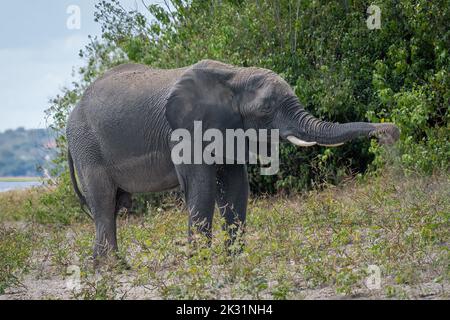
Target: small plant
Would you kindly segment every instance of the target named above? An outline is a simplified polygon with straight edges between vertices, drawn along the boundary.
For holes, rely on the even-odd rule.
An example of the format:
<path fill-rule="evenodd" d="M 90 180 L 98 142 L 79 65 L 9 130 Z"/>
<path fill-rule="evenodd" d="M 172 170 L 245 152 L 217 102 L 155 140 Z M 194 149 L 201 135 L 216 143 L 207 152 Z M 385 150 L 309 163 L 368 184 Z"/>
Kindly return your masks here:
<path fill-rule="evenodd" d="M 32 233 L 25 231 L 20 231 L 13 229 L 6 229 L 0 226 L 0 294 L 4 293 L 6 288 L 13 286 L 21 286 L 20 277 L 28 271 L 30 259 L 34 244 Z"/>

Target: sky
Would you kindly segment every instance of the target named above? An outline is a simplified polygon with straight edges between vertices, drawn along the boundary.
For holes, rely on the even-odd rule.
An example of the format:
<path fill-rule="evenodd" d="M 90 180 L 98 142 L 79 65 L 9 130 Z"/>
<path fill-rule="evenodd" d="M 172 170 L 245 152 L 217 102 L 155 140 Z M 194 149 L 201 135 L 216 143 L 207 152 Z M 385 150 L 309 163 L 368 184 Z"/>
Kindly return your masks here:
<path fill-rule="evenodd" d="M 0 9 L 0 132 L 18 127 L 33 128 L 45 128 L 47 125 L 44 112 L 49 106 L 49 99 L 59 93 L 64 86 L 69 86 L 74 79 L 71 74 L 74 66 L 81 66 L 84 62 L 78 57 L 78 53 L 88 42 L 88 35 L 100 35 L 100 27 L 94 21 L 94 4 L 99 1 L 89 0 L 16 0 L 2 2 Z M 128 9 L 143 8 L 141 0 L 120 0 L 121 4 Z M 75 11 L 71 11 L 74 5 L 79 7 L 79 30 L 73 19 Z M 144 0 L 146 4 L 153 3 L 161 1 Z"/>

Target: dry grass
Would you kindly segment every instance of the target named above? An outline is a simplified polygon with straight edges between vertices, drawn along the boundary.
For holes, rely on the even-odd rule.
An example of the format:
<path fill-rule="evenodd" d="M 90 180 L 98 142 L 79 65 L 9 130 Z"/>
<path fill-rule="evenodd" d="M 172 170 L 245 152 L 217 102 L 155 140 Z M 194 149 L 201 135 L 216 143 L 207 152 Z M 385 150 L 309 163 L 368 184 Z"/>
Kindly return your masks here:
<path fill-rule="evenodd" d="M 108 272 L 93 272 L 91 259 L 94 228 L 90 222 L 79 218 L 61 222 L 53 217 L 43 219 L 53 205 L 39 200 L 39 191 L 12 192 L 0 194 L 2 230 L 0 247 L 2 275 L 0 288 L 7 292 L 1 298 L 66 298 L 88 299 L 153 298 L 234 298 L 277 299 L 356 298 L 449 298 L 449 249 L 450 179 L 448 173 L 429 177 L 408 177 L 387 174 L 383 177 L 360 181 L 353 180 L 340 187 L 328 186 L 320 191 L 314 191 L 288 198 L 283 197 L 252 199 L 249 208 L 245 251 L 235 258 L 227 255 L 223 245 L 227 235 L 221 230 L 221 219 L 215 218 L 213 244 L 211 249 L 190 250 L 186 242 L 187 216 L 185 211 L 177 207 L 166 210 L 152 208 L 145 216 L 127 216 L 119 218 L 119 233 L 120 255 L 126 259 L 130 269 L 107 266 Z M 381 289 L 370 290 L 366 285 L 368 265 L 377 265 L 381 271 Z M 81 288 L 72 291 L 66 287 L 67 269 L 70 265 L 80 269 Z M 59 205 L 58 210 L 63 211 L 64 206 Z"/>

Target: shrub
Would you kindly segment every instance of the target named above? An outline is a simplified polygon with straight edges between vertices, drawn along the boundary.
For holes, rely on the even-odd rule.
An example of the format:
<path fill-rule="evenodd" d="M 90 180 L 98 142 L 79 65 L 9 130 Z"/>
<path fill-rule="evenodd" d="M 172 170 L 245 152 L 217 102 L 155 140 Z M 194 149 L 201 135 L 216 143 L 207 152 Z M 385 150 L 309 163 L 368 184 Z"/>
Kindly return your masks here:
<path fill-rule="evenodd" d="M 30 232 L 21 232 L 12 228 L 6 229 L 2 227 L 0 229 L 0 294 L 3 294 L 6 288 L 13 285 L 17 286 L 21 284 L 19 280 L 19 274 L 25 272 L 32 252 L 32 241 Z"/>
<path fill-rule="evenodd" d="M 381 29 L 369 30 L 366 25 L 368 3 L 364 1 L 341 2 L 315 1 L 193 1 L 172 0 L 167 8 L 153 3 L 144 9 L 153 19 L 136 10 L 128 11 L 117 1 L 102 1 L 97 5 L 96 20 L 102 27 L 102 39 L 94 39 L 80 54 L 86 61 L 86 66 L 79 70 L 82 80 L 53 100 L 53 104 L 47 113 L 53 120 L 53 126 L 62 131 L 58 145 L 63 156 L 65 148 L 63 130 L 67 114 L 74 105 L 87 85 L 107 68 L 125 61 L 144 63 L 155 67 L 168 68 L 186 66 L 204 58 L 215 59 L 241 66 L 258 66 L 271 69 L 283 76 L 292 86 L 307 110 L 317 116 L 331 121 L 346 122 L 350 121 L 395 122 L 402 132 L 398 150 L 401 161 L 407 170 L 430 173 L 436 168 L 448 169 L 450 150 L 448 129 L 450 86 L 449 30 L 446 26 L 450 17 L 450 4 L 446 1 L 380 1 L 376 3 L 381 9 Z M 349 174 L 366 171 L 370 166 L 379 169 L 387 160 L 383 151 L 375 144 L 369 149 L 370 141 L 358 140 L 335 149 L 320 147 L 298 148 L 288 145 L 281 145 L 281 168 L 276 176 L 260 176 L 253 166 L 249 167 L 251 189 L 255 194 L 298 191 L 318 182 L 338 183 Z"/>

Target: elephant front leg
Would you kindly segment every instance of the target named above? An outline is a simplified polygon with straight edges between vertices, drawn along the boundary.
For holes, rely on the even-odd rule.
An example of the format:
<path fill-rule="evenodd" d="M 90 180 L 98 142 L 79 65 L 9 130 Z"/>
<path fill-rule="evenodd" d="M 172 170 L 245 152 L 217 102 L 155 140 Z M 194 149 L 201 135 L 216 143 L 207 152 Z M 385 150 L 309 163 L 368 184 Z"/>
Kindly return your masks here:
<path fill-rule="evenodd" d="M 204 235 L 207 239 L 208 246 L 211 244 L 212 232 L 212 225 L 216 192 L 216 167 L 209 165 L 178 165 L 176 168 L 181 187 L 184 194 L 186 203 L 189 213 L 189 219 L 188 240 L 191 244 L 194 239 L 194 230 L 197 230 L 199 234 Z"/>
<path fill-rule="evenodd" d="M 219 168 L 217 174 L 217 183 L 218 187 L 216 199 L 221 214 L 225 220 L 224 229 L 228 230 L 229 238 L 226 242 L 226 246 L 230 253 L 241 253 L 243 246 L 243 241 L 242 236 L 244 232 L 245 228 L 246 215 L 249 189 L 246 167 L 245 165 L 239 165 L 224 165 Z M 236 239 L 238 242 L 235 246 Z"/>

